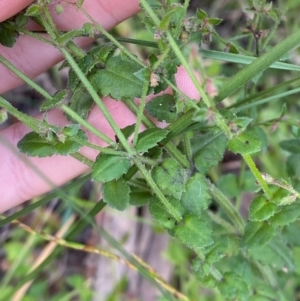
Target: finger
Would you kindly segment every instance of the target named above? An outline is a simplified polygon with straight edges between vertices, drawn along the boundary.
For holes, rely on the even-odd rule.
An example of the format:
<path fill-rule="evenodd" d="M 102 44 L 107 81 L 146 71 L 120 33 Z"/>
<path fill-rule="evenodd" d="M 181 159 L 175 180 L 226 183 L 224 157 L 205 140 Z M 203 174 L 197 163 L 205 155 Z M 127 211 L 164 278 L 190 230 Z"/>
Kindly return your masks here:
<path fill-rule="evenodd" d="M 74 159 L 71 157 L 55 156 L 44 158 L 29 157 L 19 153 L 16 146 L 18 141 L 30 130 L 22 124 L 18 123 L 0 132 L 0 151 L 1 157 L 0 180 L 1 197 L 0 200 L 0 212 L 7 210 L 27 200 L 51 190 L 88 170 L 87 166 Z M 106 98 L 105 104 L 110 113 L 120 128 L 135 123 L 136 118 L 132 112 L 121 102 Z M 183 92 L 192 98 L 199 99 L 199 94 L 183 68 L 179 68 L 176 77 L 177 86 L 181 88 Z M 89 122 L 112 139 L 114 139 L 114 133 L 102 114 L 97 108 L 94 108 L 88 118 Z M 48 120 L 52 123 L 60 126 L 64 125 L 66 121 L 62 113 L 58 111 L 49 112 Z M 93 160 L 99 152 L 85 147 L 81 151 L 82 154 Z M 105 146 L 104 142 L 99 140 L 95 136 L 88 134 L 90 142 L 95 143 L 101 146 Z"/>
<path fill-rule="evenodd" d="M 2 22 L 14 15 L 16 14 L 27 6 L 34 1 L 32 0 L 4 0 L 0 1 L 0 22 Z"/>
<path fill-rule="evenodd" d="M 29 77 L 33 78 L 60 61 L 62 57 L 59 51 L 53 46 L 46 44 L 27 36 L 20 36 L 14 46 L 10 48 L 0 45 L 0 54 L 8 60 L 15 66 Z M 139 8 L 139 0 L 113 0 L 109 1 L 91 0 L 85 0 L 82 7 L 90 14 L 92 18 L 101 24 L 105 29 L 109 29 L 113 27 L 117 24 L 138 12 Z M 61 2 L 64 8 L 63 12 L 58 17 L 54 12 L 54 4 L 50 7 L 54 21 L 61 30 L 68 30 L 81 27 L 88 19 L 78 10 L 73 6 L 64 2 Z M 0 93 L 10 90 L 18 85 L 22 84 L 22 81 L 4 66 L 0 64 Z M 79 39 L 79 44 L 84 47 L 90 39 Z"/>
<path fill-rule="evenodd" d="M 7 128 L 0 133 L 0 149 L 1 159 L 0 182 L 1 191 L 0 206 L 0 211 L 6 210 L 20 203 L 54 189 L 65 183 L 75 177 L 87 171 L 88 167 L 70 156 L 54 156 L 45 158 L 29 157 L 19 152 L 17 148 L 17 143 L 24 135 L 30 131 L 24 124 L 17 123 Z M 135 122 L 134 114 L 122 104 L 107 98 L 105 103 L 110 113 L 115 119 L 120 128 L 124 127 Z M 114 133 L 102 114 L 97 108 L 94 108 L 89 117 L 89 121 L 93 126 L 98 128 L 113 140 Z M 49 122 L 56 125 L 61 126 L 65 125 L 67 121 L 61 112 L 56 110 L 49 113 L 48 118 Z M 94 160 L 98 152 L 85 146 L 81 151 L 82 154 L 92 160 Z M 104 147 L 107 144 L 88 133 L 89 141 L 97 144 Z"/>

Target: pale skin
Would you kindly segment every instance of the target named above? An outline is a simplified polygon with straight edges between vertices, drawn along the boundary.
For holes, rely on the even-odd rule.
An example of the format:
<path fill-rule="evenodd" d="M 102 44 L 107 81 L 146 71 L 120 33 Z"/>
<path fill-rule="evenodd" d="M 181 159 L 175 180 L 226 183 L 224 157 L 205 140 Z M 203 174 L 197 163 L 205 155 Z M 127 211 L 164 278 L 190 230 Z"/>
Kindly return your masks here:
<path fill-rule="evenodd" d="M 19 122 L 0 131 L 0 212 L 3 212 L 32 198 L 52 190 L 56 187 L 63 185 L 71 179 L 87 171 L 88 167 L 74 158 L 66 156 L 55 156 L 44 158 L 28 157 L 20 153 L 16 147 L 17 142 L 30 130 L 24 125 Z M 45 71 L 55 64 L 61 61 L 62 57 L 57 49 L 26 36 L 20 36 L 12 49 L 0 45 L 0 54 L 28 76 L 33 78 Z M 98 22 L 105 28 L 109 29 L 138 12 L 139 8 L 138 0 L 84 0 L 84 9 Z M 104 100 L 106 105 L 117 124 L 122 128 L 135 122 L 135 116 L 120 102 L 105 96 Z M 63 15 L 57 16 L 53 12 L 53 17 L 60 29 L 67 30 L 80 27 L 87 20 L 70 5 L 65 5 Z M 0 5 L 0 21 L 7 20 L 34 1 L 28 0 L 1 0 Z M 1 94 L 23 83 L 5 67 L 0 64 L 0 94 Z M 183 69 L 179 68 L 176 78 L 177 86 L 191 98 L 199 99 L 199 95 Z M 94 108 L 87 119 L 91 124 L 113 139 L 114 133 L 98 109 Z M 62 126 L 67 123 L 61 112 L 56 110 L 49 113 L 48 120 L 53 124 Z M 85 147 L 79 152 L 93 161 L 99 152 Z M 90 142 L 104 147 L 107 144 L 87 132 Z M 83 46 L 89 43 L 88 39 L 78 42 Z M 41 173 L 48 178 L 43 177 Z"/>

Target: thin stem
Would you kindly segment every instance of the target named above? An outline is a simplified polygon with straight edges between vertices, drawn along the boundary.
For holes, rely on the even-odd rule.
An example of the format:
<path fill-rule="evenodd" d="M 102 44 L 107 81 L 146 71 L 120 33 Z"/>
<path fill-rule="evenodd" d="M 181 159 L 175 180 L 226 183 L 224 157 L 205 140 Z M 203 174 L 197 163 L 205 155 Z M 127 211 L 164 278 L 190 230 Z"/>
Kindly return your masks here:
<path fill-rule="evenodd" d="M 157 27 L 159 26 L 160 22 L 159 18 L 157 16 L 151 8 L 149 4 L 148 4 L 146 0 L 141 0 L 140 2 L 146 11 L 147 13 L 153 21 Z"/>
<path fill-rule="evenodd" d="M 27 30 L 22 27 L 16 26 L 14 25 L 13 27 L 12 25 L 8 23 L 6 26 L 11 29 L 14 30 L 18 31 L 18 32 L 31 37 L 44 43 L 46 43 L 50 45 L 55 46 L 55 44 L 53 41 L 43 37 L 42 34 L 47 32 L 43 31 L 33 31 Z"/>
<path fill-rule="evenodd" d="M 183 134 L 183 138 L 184 148 L 187 159 L 191 162 L 192 160 L 192 151 L 190 137 L 190 133 L 186 132 L 188 133 Z"/>
<path fill-rule="evenodd" d="M 185 168 L 189 168 L 190 167 L 190 163 L 189 162 L 186 158 L 171 142 L 167 143 L 169 140 L 165 143 L 165 148 L 168 153 L 181 165 Z M 129 109 L 136 114 L 138 113 L 138 109 L 136 104 L 131 101 L 125 100 L 124 101 L 124 102 Z M 142 120 L 143 124 L 149 128 L 151 128 L 155 127 L 155 124 L 148 118 L 144 115 L 142 115 Z M 168 129 L 172 130 L 173 128 L 171 123 L 167 128 Z M 184 126 L 181 122 L 180 126 L 181 130 Z M 184 119 L 190 123 L 190 117 L 188 119 Z"/>
<path fill-rule="evenodd" d="M 60 50 L 65 57 L 68 62 L 77 75 L 95 102 L 114 131 L 122 145 L 129 154 L 133 155 L 134 153 L 127 141 L 127 140 L 112 117 L 101 99 L 91 84 L 78 65 L 71 55 L 70 55 L 66 49 L 62 48 Z"/>
<path fill-rule="evenodd" d="M 139 160 L 134 160 L 134 162 L 140 171 L 143 175 L 146 181 L 151 188 L 153 192 L 154 192 L 165 207 L 175 220 L 175 221 L 180 222 L 182 218 L 181 216 L 176 210 L 170 203 L 161 191 L 154 181 L 149 172 L 143 165 L 143 164 L 138 161 Z"/>
<path fill-rule="evenodd" d="M 92 22 L 96 29 L 100 32 L 107 38 L 115 45 L 124 53 L 130 58 L 137 63 L 143 67 L 146 67 L 146 65 L 142 62 L 135 56 L 128 51 L 121 43 L 120 44 L 116 38 L 115 38 L 110 34 L 98 23 L 97 23 L 81 6 L 77 8 Z"/>
<path fill-rule="evenodd" d="M 136 103 L 131 100 L 127 99 L 122 100 L 122 101 L 133 113 L 137 115 L 139 110 L 139 108 Z M 155 126 L 154 122 L 149 119 L 144 113 L 141 117 L 142 117 L 142 123 L 148 128 L 154 128 Z"/>
<path fill-rule="evenodd" d="M 49 93 L 30 79 L 23 73 L 13 65 L 1 55 L 0 56 L 0 62 L 16 75 L 22 80 L 35 90 L 44 97 L 48 100 L 51 100 L 52 98 L 51 94 Z"/>
<path fill-rule="evenodd" d="M 96 136 L 100 138 L 102 140 L 110 145 L 115 147 L 117 146 L 115 142 L 103 133 L 101 132 L 92 125 L 85 120 L 81 117 L 74 111 L 69 107 L 65 105 L 61 105 L 61 109 L 68 115 Z"/>
<path fill-rule="evenodd" d="M 189 105 L 195 109 L 197 112 L 200 109 L 198 105 L 198 102 L 194 102 L 196 101 L 191 99 L 183 92 L 168 79 L 166 77 L 162 77 L 166 82 L 172 89 L 174 91 L 179 95 L 182 96 L 185 101 L 189 103 Z"/>
<path fill-rule="evenodd" d="M 208 180 L 207 179 L 207 183 L 211 194 L 214 199 L 220 206 L 225 212 L 228 216 L 239 233 L 241 236 L 244 232 L 244 222 L 240 215 L 236 209 L 227 197 L 213 184 Z"/>
<path fill-rule="evenodd" d="M 134 131 L 133 145 L 136 146 L 138 139 L 138 135 L 142 121 L 144 113 L 144 111 L 146 103 L 146 98 L 149 86 L 149 81 L 148 81 L 143 84 L 141 101 L 140 102 L 137 114 L 137 118 Z"/>
<path fill-rule="evenodd" d="M 170 142 L 165 145 L 165 147 L 166 151 L 179 163 L 180 163 L 181 166 L 185 168 L 190 168 L 190 163 L 187 159 L 185 155 L 181 153 L 178 149 L 173 143 Z"/>
<path fill-rule="evenodd" d="M 227 221 L 218 214 L 213 213 L 212 211 L 208 211 L 207 213 L 213 222 L 217 223 L 218 224 L 224 228 L 227 234 L 231 233 L 232 234 L 236 234 L 236 230 L 234 226 Z"/>
<path fill-rule="evenodd" d="M 252 173 L 256 179 L 260 186 L 264 192 L 267 198 L 268 199 L 270 200 L 272 196 L 272 194 L 266 182 L 263 178 L 261 174 L 257 168 L 251 156 L 247 154 L 242 154 L 242 156 L 247 164 Z"/>
<path fill-rule="evenodd" d="M 114 155 L 119 156 L 127 156 L 129 155 L 125 152 L 115 150 L 108 147 L 101 147 L 97 145 L 86 141 L 75 136 L 76 137 L 68 137 L 69 139 L 78 143 L 82 145 L 84 145 L 93 149 L 97 150 L 102 153 Z"/>
<path fill-rule="evenodd" d="M 58 132 L 59 128 L 55 126 L 52 126 L 44 122 L 29 116 L 19 111 L 3 98 L 0 95 L 0 107 L 4 108 L 10 114 L 26 125 L 34 131 L 38 133 L 45 133 L 50 130 L 54 132 Z"/>
<path fill-rule="evenodd" d="M 166 48 L 164 52 L 160 56 L 157 62 L 153 65 L 152 70 L 153 71 L 155 71 L 164 61 L 169 53 L 171 49 L 170 45 L 169 47 Z"/>
<path fill-rule="evenodd" d="M 240 88 L 252 78 L 258 74 L 266 69 L 285 54 L 296 47 L 300 46 L 300 31 L 296 31 L 296 32 L 292 34 L 272 48 L 267 52 L 263 55 L 258 58 L 249 65 L 244 68 L 235 75 L 228 80 L 221 88 L 218 95 L 216 96 L 215 101 L 217 103 L 223 100 Z"/>
<path fill-rule="evenodd" d="M 41 9 L 40 19 L 41 19 L 45 28 L 52 39 L 56 40 L 56 36 L 57 38 L 59 36 L 59 32 L 57 28 L 56 27 L 55 23 L 54 23 L 50 13 L 48 7 L 44 5 L 43 8 L 44 9 Z"/>
<path fill-rule="evenodd" d="M 283 181 L 279 181 L 273 178 L 269 175 L 265 173 L 262 173 L 262 176 L 266 183 L 280 187 L 288 191 L 292 194 L 292 200 L 294 201 L 298 198 L 300 198 L 300 193 L 296 190 L 290 185 L 287 182 Z M 282 199 L 281 202 L 282 204 L 282 201 L 285 199 Z"/>
<path fill-rule="evenodd" d="M 174 39 L 172 35 L 169 31 L 166 31 L 168 41 L 174 52 L 187 72 L 191 80 L 197 89 L 200 95 L 207 106 L 207 107 L 212 109 L 215 114 L 216 120 L 219 126 L 229 139 L 231 137 L 231 133 L 223 117 L 218 111 L 214 104 L 214 103 L 207 95 L 187 62 L 180 49 Z M 149 5 L 145 0 L 141 0 L 141 2 L 145 9 L 152 19 L 157 26 L 159 25 L 159 20 Z"/>
<path fill-rule="evenodd" d="M 130 146 L 125 137 L 115 122 L 101 99 L 96 92 L 93 87 L 76 62 L 66 49 L 60 47 L 60 50 L 85 87 L 97 105 L 112 128 L 119 139 L 119 140 L 129 155 L 134 156 L 135 154 L 134 150 Z M 161 191 L 155 183 L 151 176 L 148 172 L 144 166 L 137 157 L 134 158 L 134 162 L 140 171 L 144 176 L 149 185 L 153 190 L 158 197 L 166 208 L 178 223 L 181 219 L 181 217 L 169 202 Z M 111 37 L 102 27 L 95 23 L 96 29 L 97 27 L 109 38 Z M 134 57 L 134 60 L 139 62 L 143 66 L 145 65 L 136 58 L 130 53 L 130 57 Z M 114 43 L 118 41 L 112 40 Z M 91 19 L 89 15 L 86 16 Z"/>
<path fill-rule="evenodd" d="M 231 133 L 223 117 L 218 111 L 213 102 L 207 95 L 196 77 L 194 72 L 191 69 L 185 58 L 182 53 L 177 44 L 170 33 L 168 32 L 167 31 L 167 36 L 170 44 L 173 50 L 184 67 L 193 83 L 197 89 L 204 102 L 209 109 L 210 107 L 215 114 L 216 120 L 216 121 L 221 129 L 225 134 L 229 139 L 231 137 Z"/>
<path fill-rule="evenodd" d="M 65 185 L 64 187 L 60 187 L 55 190 L 44 197 L 38 201 L 30 204 L 25 207 L 19 211 L 9 216 L 2 220 L 0 220 L 0 227 L 2 227 L 15 220 L 33 211 L 33 210 L 46 204 L 52 200 L 56 197 L 59 197 L 63 199 L 65 198 L 67 201 L 72 202 L 72 200 L 67 196 L 69 195 L 66 191 L 76 188 L 81 185 L 82 185 L 89 180 L 91 176 L 92 175 L 88 174 L 71 182 Z M 0 137 L 0 140 L 2 143 L 1 139 Z"/>
<path fill-rule="evenodd" d="M 71 154 L 71 156 L 84 164 L 90 167 L 90 168 L 92 167 L 94 162 L 93 161 L 88 159 L 88 158 L 77 152 L 78 153 L 75 153 Z"/>

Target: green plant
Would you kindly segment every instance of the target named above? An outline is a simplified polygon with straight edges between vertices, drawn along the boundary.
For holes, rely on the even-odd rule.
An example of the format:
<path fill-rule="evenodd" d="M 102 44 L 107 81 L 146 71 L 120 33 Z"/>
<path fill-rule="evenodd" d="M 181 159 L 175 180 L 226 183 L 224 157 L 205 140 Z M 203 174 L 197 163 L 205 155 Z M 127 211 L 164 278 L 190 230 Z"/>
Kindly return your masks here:
<path fill-rule="evenodd" d="M 300 32 L 296 31 L 273 47 L 275 33 L 288 9 L 281 10 L 264 1 L 247 1 L 248 8 L 254 16 L 245 33 L 227 40 L 220 37 L 215 28 L 223 20 L 211 17 L 203 10 L 197 9 L 195 17 L 187 17 L 188 0 L 182 4 L 171 1 L 141 1 L 144 24 L 154 37 L 154 41 L 119 39 L 108 33 L 85 12 L 79 0 L 74 5 L 91 20 L 78 30 L 60 32 L 53 23 L 45 1 L 38 1 L 13 21 L 6 22 L 1 26 L 6 33 L 1 41 L 5 46 L 13 46 L 16 31 L 23 32 L 40 39 L 39 33 L 28 33 L 23 27 L 28 16 L 34 18 L 49 33 L 49 40 L 43 40 L 57 47 L 66 59 L 61 67 L 70 67 L 68 87 L 51 95 L 24 75 L 0 55 L 0 62 L 46 98 L 40 108 L 44 113 L 53 108 L 60 108 L 68 117 L 71 124 L 62 128 L 48 123 L 46 119 L 39 121 L 18 111 L 4 99 L 0 97 L 0 106 L 32 129 L 18 144 L 20 150 L 30 156 L 70 155 L 91 167 L 91 178 L 102 183 L 103 205 L 96 204 L 89 214 L 83 206 L 78 206 L 63 190 L 56 193 L 73 203 L 73 209 L 83 216 L 82 223 L 77 224 L 78 232 L 85 223 L 92 223 L 92 217 L 106 205 L 122 211 L 131 205 L 148 207 L 154 221 L 189 250 L 190 272 L 196 280 L 178 299 L 197 300 L 197 286 L 210 287 L 213 295 L 220 300 L 291 300 L 296 298 L 299 270 L 297 263 L 299 256 L 299 241 L 295 235 L 300 214 L 298 186 L 299 182 L 299 122 L 293 112 L 293 99 L 280 102 L 280 112 L 272 111 L 273 101 L 299 92 L 299 88 L 293 88 L 300 80 L 292 73 L 300 70 L 298 65 L 280 62 L 281 58 L 300 44 Z M 219 78 L 214 81 L 219 91 L 216 96 L 209 92 L 209 68 L 203 68 L 204 57 L 247 65 L 228 78 Z M 136 123 L 120 129 L 102 100 L 107 95 L 125 104 L 136 116 Z M 175 75 L 179 66 L 184 67 L 199 95 L 199 99 L 191 99 L 176 87 Z M 114 132 L 115 140 L 87 123 L 87 115 L 95 104 Z M 144 275 L 160 284 L 168 301 L 174 291 L 138 261 L 125 255 L 128 265 L 132 265 Z M 224 154 L 229 152 L 237 155 L 241 163 L 237 174 L 221 174 L 220 168 Z M 72 40 L 79 36 L 99 36 L 109 41 L 96 46 L 85 54 Z M 147 63 L 142 62 L 122 45 L 123 41 L 157 49 L 149 55 Z M 68 247 L 104 254 L 95 248 L 90 249 L 39 232 L 40 237 Z M 288 153 L 286 171 L 274 166 L 279 157 L 271 151 L 278 145 Z M 226 47 L 229 52 L 200 50 L 190 43 L 206 43 L 213 40 L 218 48 Z M 48 197 L 1 221 L 2 226 L 46 202 Z M 270 75 L 269 68 L 273 68 L 280 79 L 280 72 L 286 72 L 288 79 L 279 80 L 270 88 L 264 83 Z M 94 163 L 78 152 L 83 145 L 101 151 Z M 245 191 L 253 193 L 248 218 L 242 215 L 243 195 Z M 104 147 L 88 142 L 85 128 L 106 143 Z M 150 116 L 169 124 L 164 128 L 159 128 Z M 170 85 L 173 89 L 172 95 L 156 95 L 165 90 Z M 273 29 L 268 34 L 260 28 L 270 23 Z M 278 128 L 278 137 L 273 136 L 269 126 Z M 246 48 L 238 40 L 243 38 L 248 38 Z M 148 102 L 146 97 L 153 92 L 156 96 Z M 226 64 L 218 75 L 226 73 Z M 57 4 L 57 13 L 63 8 Z M 146 129 L 140 133 L 142 123 Z M 67 94 L 70 101 L 64 103 Z M 132 100 L 140 97 L 139 103 Z M 33 231 L 23 225 L 24 230 Z M 264 111 L 270 112 L 271 119 Z"/>

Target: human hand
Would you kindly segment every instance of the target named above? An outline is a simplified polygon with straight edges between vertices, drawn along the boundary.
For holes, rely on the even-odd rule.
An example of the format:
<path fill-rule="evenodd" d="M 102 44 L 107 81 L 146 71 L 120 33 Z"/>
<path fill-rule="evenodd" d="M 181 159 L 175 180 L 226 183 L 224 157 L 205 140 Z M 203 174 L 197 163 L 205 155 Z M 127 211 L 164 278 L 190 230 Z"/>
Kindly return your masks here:
<path fill-rule="evenodd" d="M 71 157 L 55 156 L 44 158 L 28 157 L 24 154 L 20 154 L 16 146 L 18 141 L 31 130 L 21 123 L 16 123 L 0 132 L 0 156 L 1 160 L 0 175 L 0 213 L 38 195 L 45 193 L 63 184 L 88 170 L 87 166 Z M 0 54 L 6 58 L 14 65 L 28 76 L 33 78 L 61 60 L 62 56 L 57 49 L 26 36 L 20 36 L 13 48 L 7 48 L 0 45 Z M 127 18 L 138 12 L 139 8 L 138 0 L 113 0 L 109 1 L 85 0 L 83 6 L 88 13 L 106 29 L 111 28 Z M 135 115 L 121 102 L 116 101 L 106 96 L 104 102 L 110 113 L 120 128 L 124 127 L 135 122 Z M 57 16 L 53 12 L 53 18 L 60 29 L 67 30 L 78 28 L 87 21 L 73 6 L 65 5 L 63 14 Z M 2 0 L 0 4 L 0 21 L 5 20 L 30 4 L 33 0 L 20 0 L 16 1 Z M 176 77 L 177 86 L 190 97 L 199 99 L 199 95 L 183 68 L 179 68 Z M 21 84 L 20 80 L 1 64 L 0 67 L 0 94 Z M 94 108 L 87 119 L 93 126 L 99 129 L 108 136 L 114 138 L 114 133 L 98 109 Z M 60 111 L 54 110 L 47 115 L 50 123 L 61 126 L 68 122 Z M 98 153 L 94 150 L 84 147 L 79 152 L 93 161 Z M 104 147 L 106 144 L 87 132 L 90 141 Z M 91 41 L 83 39 L 79 43 L 82 47 Z"/>

